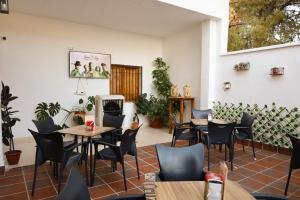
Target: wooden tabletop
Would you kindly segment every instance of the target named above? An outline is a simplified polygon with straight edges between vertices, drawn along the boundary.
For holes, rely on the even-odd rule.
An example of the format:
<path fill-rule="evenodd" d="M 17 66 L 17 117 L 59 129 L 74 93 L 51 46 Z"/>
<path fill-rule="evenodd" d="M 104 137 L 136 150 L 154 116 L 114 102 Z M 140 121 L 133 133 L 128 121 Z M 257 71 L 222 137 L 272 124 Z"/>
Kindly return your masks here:
<path fill-rule="evenodd" d="M 155 188 L 156 194 L 156 199 L 159 200 L 167 200 L 171 199 L 176 200 L 187 200 L 185 199 L 194 200 L 204 200 L 204 194 L 205 182 L 203 181 L 189 181 L 183 182 L 179 181 L 181 182 L 156 182 L 156 190 Z M 227 180 L 227 184 L 225 188 L 225 200 L 254 200 L 255 198 L 253 197 L 244 189 L 237 183 L 232 181 Z"/>
<path fill-rule="evenodd" d="M 116 128 L 110 127 L 104 127 L 96 126 L 95 125 L 94 130 L 90 131 L 91 130 L 86 130 L 86 126 L 84 125 L 79 125 L 81 126 L 76 126 L 60 130 L 58 132 L 65 134 L 78 135 L 78 136 L 91 137 L 102 134 L 103 133 L 110 131 Z"/>
<path fill-rule="evenodd" d="M 208 120 L 206 119 L 191 119 L 191 121 L 194 125 L 199 126 L 203 126 L 208 125 Z M 219 119 L 213 119 L 212 121 L 213 123 L 222 124 L 228 124 L 229 122 L 225 120 Z"/>

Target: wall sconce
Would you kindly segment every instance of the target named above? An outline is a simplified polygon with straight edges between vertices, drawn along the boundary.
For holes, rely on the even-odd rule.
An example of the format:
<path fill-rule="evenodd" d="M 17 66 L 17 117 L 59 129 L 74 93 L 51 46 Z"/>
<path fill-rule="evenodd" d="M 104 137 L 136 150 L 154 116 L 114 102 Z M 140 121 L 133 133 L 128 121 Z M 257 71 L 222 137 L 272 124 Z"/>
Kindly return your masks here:
<path fill-rule="evenodd" d="M 8 0 L 0 0 L 0 13 L 9 14 L 9 5 Z"/>
<path fill-rule="evenodd" d="M 224 88 L 223 86 L 224 90 L 225 91 L 231 89 L 231 83 L 229 82 L 224 82 Z"/>

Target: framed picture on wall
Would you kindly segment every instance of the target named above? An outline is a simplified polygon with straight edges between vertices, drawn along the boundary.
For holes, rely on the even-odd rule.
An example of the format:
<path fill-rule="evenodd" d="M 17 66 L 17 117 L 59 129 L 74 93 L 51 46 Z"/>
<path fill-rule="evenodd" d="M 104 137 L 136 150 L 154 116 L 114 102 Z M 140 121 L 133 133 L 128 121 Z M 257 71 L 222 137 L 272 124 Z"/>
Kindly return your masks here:
<path fill-rule="evenodd" d="M 110 77 L 111 67 L 111 55 L 109 54 L 94 53 L 75 51 L 70 51 L 69 54 L 69 76 L 72 78 L 82 78 L 103 79 L 107 79 Z"/>

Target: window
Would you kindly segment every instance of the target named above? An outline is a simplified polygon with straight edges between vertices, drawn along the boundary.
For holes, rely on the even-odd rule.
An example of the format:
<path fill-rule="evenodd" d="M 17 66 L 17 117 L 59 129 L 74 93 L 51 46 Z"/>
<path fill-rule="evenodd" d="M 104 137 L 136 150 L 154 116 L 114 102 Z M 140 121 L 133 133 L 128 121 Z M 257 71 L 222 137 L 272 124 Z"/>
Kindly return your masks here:
<path fill-rule="evenodd" d="M 300 41 L 300 4 L 299 0 L 261 0 L 257 1 L 251 0 L 230 0 L 230 17 L 228 43 L 228 51 L 234 51 L 281 44 Z"/>
<path fill-rule="evenodd" d="M 122 95 L 124 96 L 126 101 L 135 101 L 137 100 L 139 95 L 141 95 L 142 91 L 142 67 L 138 66 L 134 66 L 122 65 L 112 64 L 111 67 L 110 89 L 110 94 L 115 94 Z"/>

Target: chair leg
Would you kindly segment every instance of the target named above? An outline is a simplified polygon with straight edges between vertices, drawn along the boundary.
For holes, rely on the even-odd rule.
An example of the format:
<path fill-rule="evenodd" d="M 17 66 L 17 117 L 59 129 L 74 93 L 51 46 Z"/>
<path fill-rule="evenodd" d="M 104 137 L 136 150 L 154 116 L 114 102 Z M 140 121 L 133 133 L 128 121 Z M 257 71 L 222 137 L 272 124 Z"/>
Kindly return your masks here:
<path fill-rule="evenodd" d="M 208 172 L 210 169 L 210 146 L 208 144 L 207 148 L 208 148 L 207 152 L 208 150 Z"/>
<path fill-rule="evenodd" d="M 54 161 L 53 166 L 53 178 L 57 179 L 55 178 L 57 178 L 56 175 L 56 163 Z"/>
<path fill-rule="evenodd" d="M 61 183 L 63 179 L 63 166 L 61 162 L 60 165 L 59 173 L 58 182 L 58 193 L 60 193 Z"/>
<path fill-rule="evenodd" d="M 139 180 L 140 178 L 139 167 L 138 160 L 137 154 L 135 157 L 137 170 L 138 178 Z"/>
<path fill-rule="evenodd" d="M 222 150 L 222 144 L 220 144 L 219 147 L 219 151 L 221 154 Z M 225 148 L 226 148 L 226 147 L 225 146 Z"/>
<path fill-rule="evenodd" d="M 231 156 L 230 154 L 231 167 L 231 171 L 233 171 L 233 165 L 234 151 L 234 143 L 232 143 L 230 150 L 231 154 L 230 152 Z"/>
<path fill-rule="evenodd" d="M 171 147 L 173 147 L 174 140 L 174 136 L 173 138 L 172 136 Z"/>
<path fill-rule="evenodd" d="M 189 146 L 191 146 L 191 140 L 189 140 Z"/>
<path fill-rule="evenodd" d="M 33 196 L 34 195 L 35 187 L 37 173 L 38 167 L 39 166 L 35 163 L 34 175 L 33 180 L 32 187 L 32 191 L 31 195 Z"/>
<path fill-rule="evenodd" d="M 254 160 L 256 160 L 255 150 L 253 138 L 251 138 L 252 148 Z"/>
<path fill-rule="evenodd" d="M 288 188 L 289 184 L 292 171 L 292 169 L 290 165 L 288 177 L 285 189 L 284 195 L 287 195 Z"/>
<path fill-rule="evenodd" d="M 124 162 L 121 163 L 122 167 L 123 177 L 124 181 L 125 191 L 127 191 L 127 187 L 126 176 L 124 165 Z"/>
<path fill-rule="evenodd" d="M 89 182 L 88 169 L 87 165 L 88 167 L 88 156 L 86 156 L 85 163 L 85 169 L 86 183 L 88 186 Z M 93 177 L 95 177 L 95 166 L 93 169 Z"/>
<path fill-rule="evenodd" d="M 175 138 L 172 146 L 173 147 L 177 146 L 176 145 L 176 140 Z"/>
<path fill-rule="evenodd" d="M 244 145 L 244 141 L 242 141 L 243 152 L 245 152 Z"/>
<path fill-rule="evenodd" d="M 225 161 L 227 161 L 227 148 L 225 144 Z"/>

